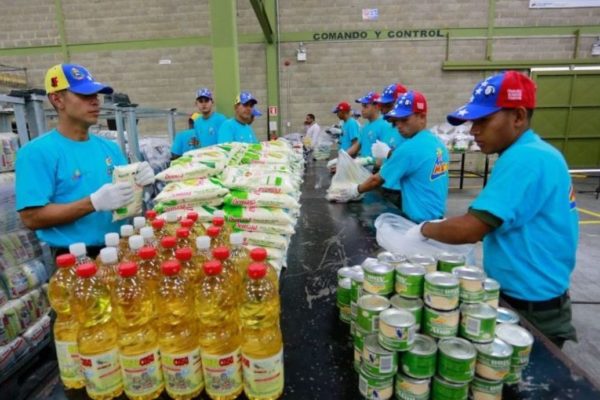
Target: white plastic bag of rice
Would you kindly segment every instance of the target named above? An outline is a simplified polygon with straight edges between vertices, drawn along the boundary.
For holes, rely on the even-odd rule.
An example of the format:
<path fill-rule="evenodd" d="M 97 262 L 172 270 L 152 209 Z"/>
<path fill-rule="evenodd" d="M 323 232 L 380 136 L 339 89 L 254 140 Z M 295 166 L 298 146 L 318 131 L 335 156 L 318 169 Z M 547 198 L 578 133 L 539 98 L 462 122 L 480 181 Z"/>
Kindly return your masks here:
<path fill-rule="evenodd" d="M 224 197 L 215 197 L 217 198 L 205 199 L 196 201 L 176 200 L 171 200 L 155 203 L 154 207 L 153 207 L 156 212 L 160 214 L 170 212 L 168 211 L 183 210 L 187 210 L 192 211 L 193 209 L 203 207 L 203 206 L 216 207 L 220 206 L 223 202 Z"/>
<path fill-rule="evenodd" d="M 245 222 L 238 222 L 240 221 L 234 223 L 233 228 L 236 230 L 247 232 L 254 232 L 272 234 L 285 235 L 292 236 L 295 232 L 293 226 L 289 225 L 265 224 L 261 223 Z"/>
<path fill-rule="evenodd" d="M 244 177 L 238 177 L 226 176 L 222 181 L 222 185 L 230 189 L 236 189 L 250 191 L 255 191 L 267 193 L 277 193 L 290 194 L 298 191 L 298 187 L 289 178 L 282 175 L 274 174 L 257 177 L 252 177 L 248 178 Z"/>
<path fill-rule="evenodd" d="M 270 224 L 288 225 L 293 226 L 293 219 L 284 210 L 272 208 L 274 209 L 260 207 L 254 208 L 247 208 L 236 206 L 225 205 L 223 209 L 226 219 L 231 222 L 248 222 Z"/>
<path fill-rule="evenodd" d="M 217 162 L 211 161 L 201 161 L 201 159 L 197 159 L 190 156 L 184 156 L 172 161 L 170 167 L 156 175 L 156 179 L 167 182 L 174 181 L 178 181 L 202 177 L 214 176 L 222 172 L 225 167 L 225 162 L 221 161 Z"/>
<path fill-rule="evenodd" d="M 266 207 L 296 210 L 300 208 L 299 202 L 291 196 L 287 194 L 265 193 L 254 191 L 231 190 L 229 194 L 224 197 L 224 204 L 229 205 L 247 207 L 247 208 L 256 207 Z"/>
<path fill-rule="evenodd" d="M 134 163 L 123 166 L 116 166 L 113 171 L 112 182 L 116 184 L 124 182 L 129 183 L 134 187 L 134 194 L 133 201 L 124 207 L 114 210 L 112 220 L 117 221 L 138 215 L 140 215 L 142 211 L 143 191 L 143 186 L 140 186 L 135 183 L 135 176 L 140 163 Z"/>
<path fill-rule="evenodd" d="M 217 180 L 210 178 L 194 178 L 196 179 L 182 180 L 184 181 L 171 182 L 165 186 L 163 190 L 156 196 L 155 201 L 160 202 L 172 200 L 183 200 L 190 202 L 208 199 L 212 199 L 223 196 L 228 193 L 228 190 L 219 185 Z"/>

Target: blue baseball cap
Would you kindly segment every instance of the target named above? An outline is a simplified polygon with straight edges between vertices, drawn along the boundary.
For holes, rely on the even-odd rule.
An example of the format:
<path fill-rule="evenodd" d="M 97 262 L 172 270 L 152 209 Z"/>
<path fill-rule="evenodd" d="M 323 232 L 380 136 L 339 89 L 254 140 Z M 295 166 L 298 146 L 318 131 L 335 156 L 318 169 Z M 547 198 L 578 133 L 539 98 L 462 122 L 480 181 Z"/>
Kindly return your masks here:
<path fill-rule="evenodd" d="M 105 94 L 109 94 L 113 93 L 113 88 L 100 82 L 95 81 L 89 71 L 83 66 L 75 64 L 57 64 L 48 70 L 45 77 L 45 88 L 47 94 L 53 93 L 68 89 L 70 91 L 77 94 L 88 95 L 99 93 Z"/>
<path fill-rule="evenodd" d="M 379 103 L 384 103 L 382 104 L 390 103 L 394 103 L 398 98 L 402 94 L 407 92 L 407 88 L 402 85 L 398 83 L 394 83 L 384 88 L 384 89 L 380 97 L 377 101 Z"/>
<path fill-rule="evenodd" d="M 243 91 L 236 97 L 234 105 L 235 104 L 245 104 L 249 102 L 253 102 L 252 106 L 253 105 L 257 104 L 258 102 L 252 95 L 249 91 Z"/>
<path fill-rule="evenodd" d="M 263 115 L 261 111 L 258 108 L 254 107 L 252 109 L 252 116 L 257 117 L 259 117 Z"/>
<path fill-rule="evenodd" d="M 447 115 L 447 121 L 453 125 L 459 125 L 465 122 L 485 117 L 498 111 L 504 108 L 511 108 L 524 107 L 528 109 L 534 109 L 536 102 L 536 90 L 535 83 L 528 77 L 516 71 L 506 71 L 499 74 L 491 76 L 479 82 L 475 87 L 469 102 Z"/>
<path fill-rule="evenodd" d="M 196 99 L 203 97 L 208 99 L 213 100 L 212 93 L 208 88 L 201 88 L 196 91 Z"/>
<path fill-rule="evenodd" d="M 355 100 L 356 103 L 365 104 L 372 104 L 377 103 L 380 97 L 378 93 L 376 92 L 371 91 L 366 94 L 366 95 Z"/>
<path fill-rule="evenodd" d="M 411 90 L 401 96 L 397 101 L 393 109 L 384 115 L 384 119 L 397 118 L 404 118 L 416 113 L 427 113 L 427 104 L 425 96 L 419 92 Z"/>

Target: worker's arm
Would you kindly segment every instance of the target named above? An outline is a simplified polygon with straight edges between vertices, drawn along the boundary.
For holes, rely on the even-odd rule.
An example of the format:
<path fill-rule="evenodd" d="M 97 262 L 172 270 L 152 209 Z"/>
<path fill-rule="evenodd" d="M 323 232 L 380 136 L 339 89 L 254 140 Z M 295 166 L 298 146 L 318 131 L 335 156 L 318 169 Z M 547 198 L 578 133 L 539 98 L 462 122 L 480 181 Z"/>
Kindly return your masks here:
<path fill-rule="evenodd" d="M 367 192 L 375 189 L 381 186 L 384 182 L 384 181 L 379 174 L 379 173 L 370 176 L 367 180 L 362 183 L 358 185 L 357 190 L 359 194 Z"/>
<path fill-rule="evenodd" d="M 421 232 L 424 237 L 433 239 L 445 243 L 454 244 L 475 243 L 482 240 L 484 236 L 494 229 L 493 224 L 498 226 L 498 221 L 492 222 L 493 218 L 488 222 L 471 212 L 462 216 L 450 218 L 440 222 L 426 222 L 421 227 Z"/>
<path fill-rule="evenodd" d="M 352 139 L 352 146 L 348 149 L 347 153 L 353 158 L 359 153 L 360 149 L 360 143 L 358 139 L 354 139 L 353 141 Z"/>
<path fill-rule="evenodd" d="M 80 218 L 95 211 L 89 196 L 71 203 L 63 204 L 50 204 L 40 207 L 32 207 L 24 209 L 19 212 L 21 219 L 26 227 L 33 230 L 48 228 L 55 226 L 67 224 L 71 223 Z"/>

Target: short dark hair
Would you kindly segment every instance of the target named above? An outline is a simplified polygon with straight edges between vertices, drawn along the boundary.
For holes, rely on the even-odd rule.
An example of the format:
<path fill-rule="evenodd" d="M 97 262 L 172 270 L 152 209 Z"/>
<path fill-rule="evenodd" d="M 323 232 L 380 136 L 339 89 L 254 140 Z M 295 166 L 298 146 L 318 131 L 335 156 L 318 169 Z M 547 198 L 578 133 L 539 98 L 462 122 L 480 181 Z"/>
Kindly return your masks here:
<path fill-rule="evenodd" d="M 311 113 L 309 113 L 306 115 L 312 119 L 312 120 L 316 120 L 315 115 Z"/>
<path fill-rule="evenodd" d="M 527 116 L 529 121 L 531 121 L 534 113 L 534 109 L 527 109 Z"/>

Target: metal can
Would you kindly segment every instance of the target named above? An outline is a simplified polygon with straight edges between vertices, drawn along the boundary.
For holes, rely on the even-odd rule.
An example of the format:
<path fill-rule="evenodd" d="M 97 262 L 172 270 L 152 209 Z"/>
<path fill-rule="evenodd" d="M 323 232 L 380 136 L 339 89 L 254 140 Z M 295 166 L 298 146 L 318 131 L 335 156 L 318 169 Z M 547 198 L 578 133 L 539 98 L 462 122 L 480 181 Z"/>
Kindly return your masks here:
<path fill-rule="evenodd" d="M 364 348 L 364 339 L 371 333 L 364 330 L 358 325 L 355 328 L 353 338 L 354 360 L 354 367 L 356 372 L 360 372 L 362 360 L 362 355 Z"/>
<path fill-rule="evenodd" d="M 476 375 L 491 381 L 499 381 L 504 379 L 509 372 L 511 363 L 511 358 L 513 351 L 512 346 L 500 339 L 496 338 L 492 343 L 475 345 L 477 351 L 476 370 Z"/>
<path fill-rule="evenodd" d="M 394 295 L 390 300 L 391 306 L 396 309 L 405 310 L 410 311 L 415 317 L 415 323 L 416 331 L 419 331 L 421 329 L 421 325 L 423 310 L 423 301 L 420 299 L 411 299 L 402 297 L 398 295 Z"/>
<path fill-rule="evenodd" d="M 480 269 L 475 267 L 461 266 L 463 267 L 458 267 L 453 270 L 452 274 L 460 280 L 460 301 L 467 303 L 474 303 L 483 302 L 485 293 L 484 286 L 485 273 Z"/>
<path fill-rule="evenodd" d="M 377 259 L 369 257 L 365 259 L 361 265 L 361 266 L 363 269 L 363 271 L 366 267 L 376 265 L 379 263 Z"/>
<path fill-rule="evenodd" d="M 477 353 L 473 345 L 467 340 L 460 338 L 447 338 L 439 341 L 438 346 L 439 350 L 438 355 L 438 374 L 448 381 L 459 383 L 468 382 L 472 380 L 474 375 L 476 358 Z"/>
<path fill-rule="evenodd" d="M 353 272 L 353 270 L 349 267 L 342 267 L 337 270 L 337 275 L 338 285 L 340 281 L 346 278 L 350 278 L 352 276 Z"/>
<path fill-rule="evenodd" d="M 452 273 L 453 268 L 464 266 L 465 264 L 465 257 L 459 254 L 447 253 L 446 252 L 438 255 L 437 258 L 437 271 Z"/>
<path fill-rule="evenodd" d="M 405 351 L 411 348 L 414 342 L 415 334 L 415 319 L 413 314 L 405 310 L 398 310 L 393 308 L 382 311 L 379 317 L 379 326 L 378 341 L 381 346 L 391 351 Z"/>
<path fill-rule="evenodd" d="M 362 274 L 363 270 L 363 269 L 361 265 L 355 265 L 352 267 L 350 267 L 352 271 L 356 273 L 357 272 L 361 272 Z"/>
<path fill-rule="evenodd" d="M 519 366 L 512 366 L 512 364 L 509 372 L 506 376 L 504 380 L 504 383 L 508 385 L 515 385 L 521 382 L 522 378 L 522 372 L 524 368 L 525 367 Z"/>
<path fill-rule="evenodd" d="M 507 308 L 502 307 L 498 307 L 497 312 L 498 312 L 497 317 L 497 322 L 498 324 L 502 323 L 511 324 L 518 324 L 520 320 L 520 319 L 519 315 L 515 312 Z"/>
<path fill-rule="evenodd" d="M 363 295 L 363 289 L 362 289 L 364 278 L 364 274 L 361 267 L 360 271 L 355 270 L 351 278 L 350 302 L 351 308 L 352 318 L 356 320 L 358 313 L 358 307 L 357 303 L 359 298 Z"/>
<path fill-rule="evenodd" d="M 464 303 L 461 306 L 461 321 L 459 329 L 459 335 L 473 342 L 480 343 L 489 343 L 493 341 L 495 337 L 495 333 L 497 313 L 496 309 L 487 304 L 483 303 L 472 304 Z"/>
<path fill-rule="evenodd" d="M 381 376 L 379 375 L 374 375 L 368 372 L 364 367 L 360 369 L 359 380 L 359 391 L 365 400 L 389 400 L 393 395 L 393 385 L 394 375 Z"/>
<path fill-rule="evenodd" d="M 427 273 L 431 273 L 437 271 L 437 263 L 436 259 L 432 256 L 417 254 L 412 256 L 408 257 L 408 261 L 412 264 L 418 265 L 422 265 L 426 269 Z"/>
<path fill-rule="evenodd" d="M 454 337 L 458 334 L 459 318 L 460 313 L 458 308 L 451 311 L 441 311 L 425 306 L 424 311 L 423 325 L 424 327 L 423 332 L 428 335 L 437 338 L 445 338 Z"/>
<path fill-rule="evenodd" d="M 453 310 L 458 307 L 459 299 L 459 280 L 450 273 L 440 272 L 433 272 L 425 275 L 424 292 L 424 300 L 427 305 L 437 310 Z"/>
<path fill-rule="evenodd" d="M 390 307 L 390 302 L 386 297 L 375 295 L 364 295 L 358 299 L 358 313 L 356 321 L 358 326 L 359 326 L 364 330 L 370 332 L 376 332 L 379 327 L 379 314 Z"/>
<path fill-rule="evenodd" d="M 412 378 L 421 379 L 430 378 L 435 375 L 436 367 L 437 345 L 434 339 L 428 336 L 420 334 L 416 334 L 413 347 L 408 351 L 402 354 L 401 364 L 402 370 L 404 373 Z"/>
<path fill-rule="evenodd" d="M 352 322 L 351 308 L 350 305 L 341 305 L 343 306 L 339 306 L 339 317 L 342 322 L 349 324 Z"/>
<path fill-rule="evenodd" d="M 344 278 L 338 281 L 338 285 L 336 295 L 336 303 L 338 307 L 345 306 L 350 306 L 350 302 L 351 278 L 347 277 L 349 278 Z"/>
<path fill-rule="evenodd" d="M 517 325 L 511 324 L 499 324 L 496 329 L 496 336 L 512 346 L 513 348 L 513 353 L 511 359 L 511 366 L 520 366 L 524 367 L 528 364 L 530 355 L 534 340 L 533 335 L 525 329 Z"/>
<path fill-rule="evenodd" d="M 362 368 L 372 375 L 379 376 L 394 374 L 397 372 L 398 366 L 398 355 L 396 352 L 388 350 L 379 345 L 377 334 L 371 334 L 364 338 L 364 346 L 362 356 Z"/>
<path fill-rule="evenodd" d="M 495 280 L 487 277 L 484 281 L 484 297 L 483 301 L 493 307 L 498 309 L 499 304 L 500 284 Z"/>
<path fill-rule="evenodd" d="M 400 372 L 397 373 L 395 384 L 395 395 L 397 400 L 428 400 L 430 393 L 430 378 L 422 379 L 416 379 L 405 375 Z"/>
<path fill-rule="evenodd" d="M 368 293 L 380 295 L 388 295 L 394 292 L 394 267 L 387 264 L 379 263 L 364 267 L 364 276 L 363 289 Z"/>
<path fill-rule="evenodd" d="M 468 383 L 457 383 L 449 382 L 441 377 L 436 375 L 433 381 L 432 391 L 434 396 L 430 397 L 434 400 L 467 400 L 468 396 Z"/>
<path fill-rule="evenodd" d="M 424 266 L 408 263 L 403 263 L 395 267 L 395 292 L 403 297 L 412 298 L 420 298 L 423 296 L 424 278 L 426 271 Z"/>
<path fill-rule="evenodd" d="M 404 262 L 407 260 L 405 256 L 395 253 L 385 251 L 380 253 L 377 256 L 377 260 L 381 263 L 385 263 L 394 266 L 394 267 Z"/>
<path fill-rule="evenodd" d="M 470 392 L 473 400 L 502 400 L 503 381 L 492 381 L 481 378 L 476 376 L 470 385 Z"/>

